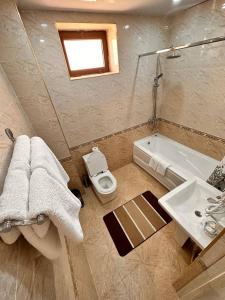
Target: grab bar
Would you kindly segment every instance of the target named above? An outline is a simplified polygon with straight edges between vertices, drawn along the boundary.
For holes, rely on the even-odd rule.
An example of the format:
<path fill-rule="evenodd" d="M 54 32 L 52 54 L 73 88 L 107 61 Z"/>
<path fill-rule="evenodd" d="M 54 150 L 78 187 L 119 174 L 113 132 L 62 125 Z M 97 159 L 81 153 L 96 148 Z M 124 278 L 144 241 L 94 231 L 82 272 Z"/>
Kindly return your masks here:
<path fill-rule="evenodd" d="M 10 231 L 11 231 L 12 228 L 18 226 L 23 226 L 36 225 L 34 224 L 40 225 L 47 221 L 49 217 L 44 214 L 39 214 L 36 218 L 20 220 L 4 220 L 4 222 L 0 223 L 0 233 L 6 233 Z M 6 127 L 5 132 L 6 134 L 10 140 L 11 140 L 14 144 L 16 140 L 11 129 L 7 128 Z"/>

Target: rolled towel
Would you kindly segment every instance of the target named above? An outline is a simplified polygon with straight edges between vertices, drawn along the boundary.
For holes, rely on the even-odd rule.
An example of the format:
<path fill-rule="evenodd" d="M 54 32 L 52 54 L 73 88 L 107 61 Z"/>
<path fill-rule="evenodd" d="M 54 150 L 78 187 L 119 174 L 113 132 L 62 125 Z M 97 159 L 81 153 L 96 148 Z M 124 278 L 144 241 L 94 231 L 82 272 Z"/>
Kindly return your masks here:
<path fill-rule="evenodd" d="M 44 141 L 39 137 L 34 137 L 32 138 L 31 139 L 31 172 L 35 172 L 33 171 L 38 168 L 42 168 L 46 170 L 51 176 L 60 182 L 64 185 L 68 185 L 67 184 L 70 178 L 54 154 Z"/>
<path fill-rule="evenodd" d="M 79 213 L 81 206 L 79 199 L 74 196 L 66 186 L 61 184 L 58 180 L 51 176 L 46 170 L 42 168 L 36 168 L 33 172 L 31 176 L 30 182 L 29 199 L 29 218 L 33 218 L 40 214 L 44 214 L 47 215 L 57 228 L 66 236 L 70 238 L 74 241 L 78 243 L 83 240 L 83 234 L 81 226 L 79 220 Z"/>
<path fill-rule="evenodd" d="M 52 223 L 47 233 L 44 238 L 39 238 L 41 237 L 37 236 L 32 227 L 28 226 L 20 226 L 19 228 L 26 240 L 34 247 L 43 255 L 47 258 L 51 260 L 53 260 L 59 257 L 61 250 L 61 243 L 58 231 L 55 226 Z"/>

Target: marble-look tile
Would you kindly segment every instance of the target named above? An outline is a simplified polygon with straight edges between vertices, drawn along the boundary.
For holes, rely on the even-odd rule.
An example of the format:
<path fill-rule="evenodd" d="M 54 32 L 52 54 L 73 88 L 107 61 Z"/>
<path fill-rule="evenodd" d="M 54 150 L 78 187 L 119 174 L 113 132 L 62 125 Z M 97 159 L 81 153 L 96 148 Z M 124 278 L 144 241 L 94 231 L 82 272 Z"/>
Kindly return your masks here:
<path fill-rule="evenodd" d="M 192 48 L 181 51 L 181 57 L 174 60 L 166 60 L 163 64 L 164 80 L 162 102 L 160 117 L 210 134 L 224 138 L 225 124 L 224 108 L 225 88 L 224 82 L 225 70 L 224 58 L 225 58 L 224 42 L 204 46 Z M 177 46 L 189 43 L 220 36 L 224 36 L 224 27 L 225 15 L 222 7 L 224 0 L 210 0 L 170 17 L 169 24 L 169 34 L 170 44 Z"/>
<path fill-rule="evenodd" d="M 41 255 L 21 237 L 20 237 L 18 241 L 12 245 L 6 245 L 0 241 L 0 257 L 1 261 L 0 276 L 0 299 L 4 300 L 25 299 L 35 300 L 42 299 L 56 300 L 54 281 L 54 276 L 52 263 Z"/>
<path fill-rule="evenodd" d="M 70 147 L 74 147 L 79 145 L 148 121 L 152 111 L 151 86 L 155 72 L 156 57 L 141 59 L 138 67 L 138 54 L 147 51 L 166 46 L 167 42 L 167 35 L 164 29 L 165 19 L 137 16 L 107 14 L 93 14 L 69 12 L 31 11 L 21 11 L 22 18 L 35 53 L 41 68 L 42 74 L 47 86 L 62 123 L 63 129 Z M 118 45 L 120 68 L 120 73 L 114 75 L 71 81 L 69 77 L 61 45 L 55 23 L 59 21 L 65 22 L 116 23 L 118 32 Z M 124 29 L 126 24 L 129 24 L 129 30 Z M 41 23 L 48 24 L 42 28 Z M 40 43 L 40 39 L 44 39 L 44 43 Z M 51 49 L 51 55 L 49 55 L 49 49 Z"/>
<path fill-rule="evenodd" d="M 3 186 L 4 181 L 11 158 L 13 148 L 13 144 L 8 138 L 5 133 L 5 128 L 9 128 L 14 132 L 15 137 L 21 134 L 26 134 L 31 136 L 35 133 L 30 121 L 21 106 L 13 88 L 10 83 L 0 64 L 0 105 L 1 109 L 0 114 L 0 193 L 1 193 Z"/>
<path fill-rule="evenodd" d="M 80 300 L 84 300 L 88 299 L 97 300 L 98 298 L 97 294 L 93 280 L 92 275 L 87 259 L 86 254 L 84 250 L 83 244 L 78 245 L 74 245 L 73 241 L 67 240 L 68 248 L 68 253 L 71 266 L 71 270 L 73 278 L 74 281 L 76 285 L 76 289 L 77 297 Z"/>
<path fill-rule="evenodd" d="M 73 158 L 69 158 L 71 159 L 67 159 L 60 162 L 69 176 L 70 178 L 70 180 L 68 184 L 69 189 L 79 189 L 82 194 L 84 191 L 84 187 L 83 187 L 76 163 L 77 162 L 74 162 Z"/>
<path fill-rule="evenodd" d="M 174 223 L 172 222 L 132 251 L 124 257 L 120 257 L 107 230 L 102 218 L 106 214 L 117 207 L 147 190 L 151 190 L 158 198 L 164 195 L 167 191 L 162 185 L 137 166 L 131 163 L 113 172 L 118 182 L 118 194 L 115 200 L 103 205 L 99 202 L 91 188 L 88 188 L 84 197 L 86 205 L 81 212 L 81 223 L 83 227 L 85 239 L 84 242 L 84 247 L 99 299 L 127 299 L 138 299 L 143 300 L 150 299 L 154 300 L 163 298 L 173 300 L 178 299 L 172 284 L 182 272 L 187 265 L 189 258 L 189 254 L 179 247 L 175 240 L 173 239 Z"/>
<path fill-rule="evenodd" d="M 38 65 L 22 22 L 15 4 L 14 0 L 8 0 L 0 2 L 0 62 L 10 81 L 25 111 L 29 117 L 36 132 L 40 136 L 45 140 L 56 154 L 59 159 L 65 158 L 70 156 L 69 150 L 62 131 L 55 111 L 44 82 L 41 76 Z"/>
<path fill-rule="evenodd" d="M 173 125 L 166 122 L 161 121 L 159 124 L 159 131 L 161 134 L 166 136 L 177 141 L 206 155 L 208 155 L 218 160 L 220 160 L 224 157 L 225 153 L 225 144 L 219 141 L 217 141 L 209 137 L 200 135 L 191 131 L 188 131 L 182 128 Z"/>
<path fill-rule="evenodd" d="M 133 142 L 146 136 L 151 135 L 152 132 L 150 127 L 148 124 L 144 124 L 144 125 L 130 130 L 107 137 L 104 139 L 94 142 L 94 141 L 79 147 L 75 149 L 71 149 L 71 154 L 73 158 L 74 162 L 78 169 L 81 176 L 86 173 L 85 167 L 82 158 L 82 156 L 90 152 L 93 146 L 98 146 L 100 150 L 104 153 L 107 159 L 108 165 L 110 170 L 115 170 L 131 162 L 132 162 L 133 150 Z"/>

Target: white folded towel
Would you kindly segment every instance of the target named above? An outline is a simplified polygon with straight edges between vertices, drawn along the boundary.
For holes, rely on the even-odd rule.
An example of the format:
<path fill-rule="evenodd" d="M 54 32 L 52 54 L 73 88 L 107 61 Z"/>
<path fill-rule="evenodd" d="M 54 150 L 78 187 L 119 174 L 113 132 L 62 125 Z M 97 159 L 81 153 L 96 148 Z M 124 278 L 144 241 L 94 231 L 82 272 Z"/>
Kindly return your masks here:
<path fill-rule="evenodd" d="M 29 137 L 25 135 L 21 135 L 16 138 L 16 142 L 15 143 L 11 160 L 9 167 L 9 170 L 16 170 L 14 169 L 25 170 L 27 173 L 29 178 L 30 172 L 30 153 L 31 149 L 30 144 L 30 139 Z"/>
<path fill-rule="evenodd" d="M 61 243 L 58 231 L 55 226 L 52 223 L 47 233 L 44 238 L 39 238 L 41 237 L 37 236 L 32 227 L 28 226 L 19 226 L 19 228 L 26 240 L 37 249 L 40 253 L 46 257 L 51 260 L 53 260 L 59 257 L 61 250 Z"/>
<path fill-rule="evenodd" d="M 17 169 L 19 170 L 8 170 L 7 176 L 6 176 L 2 194 L 0 197 L 0 224 L 6 220 L 11 220 L 16 219 L 21 220 L 26 219 L 27 215 L 28 196 L 29 186 L 29 180 L 26 171 Z M 19 230 L 17 228 L 13 228 L 10 232 L 4 233 L 0 235 L 5 243 L 10 244 L 14 243 L 16 241 L 20 234 Z"/>
<path fill-rule="evenodd" d="M 167 169 L 171 164 L 165 160 L 164 160 L 156 154 L 153 154 L 149 162 L 149 166 L 155 171 L 160 174 L 160 175 L 165 176 L 166 171 Z"/>
<path fill-rule="evenodd" d="M 156 171 L 158 173 L 163 176 L 165 176 L 166 171 L 171 164 L 168 162 L 164 160 L 160 160 L 157 166 Z"/>
<path fill-rule="evenodd" d="M 155 171 L 156 171 L 158 164 L 160 160 L 159 156 L 156 154 L 152 154 L 151 158 L 149 162 L 149 166 Z"/>
<path fill-rule="evenodd" d="M 31 139 L 31 172 L 38 168 L 42 168 L 46 170 L 51 176 L 66 186 L 70 178 L 54 154 L 44 141 L 40 138 L 38 137 L 34 137 L 32 138 Z"/>
<path fill-rule="evenodd" d="M 36 168 L 33 172 L 31 176 L 30 182 L 29 201 L 29 218 L 33 218 L 40 214 L 46 214 L 54 224 L 64 235 L 69 237 L 76 242 L 81 242 L 83 239 L 83 234 L 81 226 L 79 220 L 79 213 L 81 206 L 79 199 L 75 197 L 65 185 L 61 184 L 58 180 L 53 177 L 43 168 Z"/>
<path fill-rule="evenodd" d="M 5 180 L 2 194 L 0 197 L 0 224 L 6 220 L 11 220 L 16 219 L 21 220 L 26 219 L 27 215 L 28 199 L 29 184 L 30 170 L 29 166 L 30 160 L 30 138 L 24 135 L 23 136 L 19 136 L 16 140 L 12 157 Z M 20 235 L 20 231 L 16 228 L 14 228 L 9 232 L 0 234 L 1 237 L 5 243 L 10 244 L 14 243 Z"/>
<path fill-rule="evenodd" d="M 31 139 L 31 172 L 35 172 L 33 171 L 38 168 L 42 168 L 46 170 L 50 176 L 51 176 L 57 180 L 62 184 L 66 186 L 69 180 L 69 177 L 64 169 L 54 154 L 44 141 L 39 137 L 34 137 L 32 138 Z M 43 238 L 47 233 L 50 225 L 50 221 L 46 221 L 44 224 L 40 225 L 33 225 L 32 228 L 37 235 L 41 238 Z"/>

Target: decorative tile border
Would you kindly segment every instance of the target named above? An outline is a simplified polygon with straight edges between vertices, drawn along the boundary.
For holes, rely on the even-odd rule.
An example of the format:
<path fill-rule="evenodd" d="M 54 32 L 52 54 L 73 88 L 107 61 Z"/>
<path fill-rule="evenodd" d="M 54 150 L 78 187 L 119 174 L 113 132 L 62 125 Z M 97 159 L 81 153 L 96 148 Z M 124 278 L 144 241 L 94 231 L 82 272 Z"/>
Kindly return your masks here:
<path fill-rule="evenodd" d="M 148 126 L 149 126 L 149 122 L 145 122 L 145 123 L 140 124 L 118 132 L 105 136 L 104 137 L 93 140 L 79 145 L 74 147 L 70 148 L 70 151 L 73 151 L 78 149 L 82 147 L 90 144 L 94 144 L 101 141 L 106 140 L 110 138 L 124 133 L 129 132 L 136 129 L 140 128 L 147 125 Z"/>
<path fill-rule="evenodd" d="M 189 127 L 161 118 L 156 119 L 159 123 L 162 122 L 172 125 L 178 128 L 186 130 L 186 131 L 194 133 L 200 136 L 202 136 L 213 140 L 221 143 L 225 144 L 225 139 L 206 133 Z M 109 139 L 110 138 L 118 135 L 123 134 L 142 127 L 145 126 L 149 126 L 149 122 L 145 122 L 145 123 L 140 124 L 121 131 L 102 137 L 79 145 L 71 148 L 68 150 L 73 151 L 74 151 L 79 149 L 87 145 L 95 144 L 98 142 Z M 60 160 L 62 162 L 66 162 L 71 160 L 71 156 Z"/>
<path fill-rule="evenodd" d="M 225 144 L 225 139 L 209 134 L 192 128 L 179 124 L 173 122 L 165 119 L 159 118 L 158 119 L 159 122 L 163 122 L 169 124 L 170 124 L 178 128 L 183 129 L 190 132 L 194 133 L 198 135 L 206 137 L 215 141 L 220 142 L 224 144 Z"/>
<path fill-rule="evenodd" d="M 61 163 L 67 162 L 72 160 L 72 156 L 68 157 L 61 159 L 60 160 Z"/>

